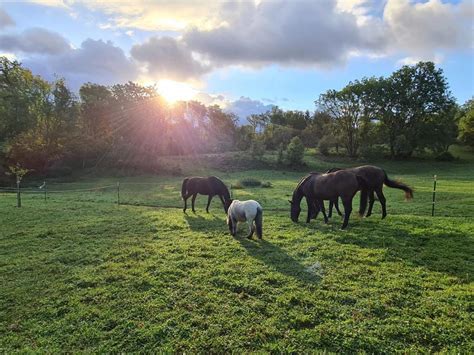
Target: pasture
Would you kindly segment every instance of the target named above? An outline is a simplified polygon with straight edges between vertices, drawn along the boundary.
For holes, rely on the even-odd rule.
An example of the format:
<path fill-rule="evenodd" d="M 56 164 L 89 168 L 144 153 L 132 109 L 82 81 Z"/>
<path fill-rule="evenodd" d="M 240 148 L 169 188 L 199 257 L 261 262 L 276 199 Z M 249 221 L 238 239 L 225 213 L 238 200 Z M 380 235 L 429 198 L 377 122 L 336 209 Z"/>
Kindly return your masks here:
<path fill-rule="evenodd" d="M 263 241 L 245 239 L 246 225 L 241 225 L 236 239 L 229 235 L 219 198 L 213 200 L 209 214 L 205 213 L 206 197 L 198 196 L 195 213 L 182 214 L 180 195 L 181 176 L 90 177 L 63 184 L 51 184 L 51 190 L 79 190 L 114 184 L 119 180 L 122 205 L 117 206 L 115 188 L 71 193 L 51 193 L 45 203 L 42 194 L 23 194 L 23 208 L 16 209 L 14 194 L 0 194 L 0 352 L 120 352 L 144 351 L 195 352 L 257 351 L 298 352 L 320 350 L 340 352 L 447 351 L 473 353 L 474 233 L 474 168 L 472 163 L 435 163 L 430 161 L 372 162 L 386 169 L 389 177 L 400 179 L 415 188 L 415 200 L 405 203 L 402 191 L 384 187 L 389 217 L 380 221 L 380 204 L 376 201 L 373 215 L 363 220 L 357 216 L 358 197 L 354 201 L 354 211 L 347 231 L 340 231 L 341 218 L 336 215 L 324 226 L 321 215 L 309 224 L 304 223 L 305 206 L 298 224 L 290 222 L 288 199 L 304 172 L 251 170 L 229 173 L 212 170 L 229 185 L 247 176 L 271 182 L 272 188 L 244 188 L 231 190 L 234 198 L 259 200 L 264 210 Z M 323 162 L 307 158 L 308 171 L 344 165 L 340 162 Z M 432 174 L 438 174 L 436 216 L 431 218 Z"/>

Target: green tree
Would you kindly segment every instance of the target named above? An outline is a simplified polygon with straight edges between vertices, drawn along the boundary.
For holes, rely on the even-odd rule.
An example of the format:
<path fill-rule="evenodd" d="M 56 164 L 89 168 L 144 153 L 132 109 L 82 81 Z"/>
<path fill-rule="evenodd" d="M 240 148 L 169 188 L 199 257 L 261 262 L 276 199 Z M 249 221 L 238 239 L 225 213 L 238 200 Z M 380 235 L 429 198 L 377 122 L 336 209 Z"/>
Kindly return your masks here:
<path fill-rule="evenodd" d="M 304 155 L 305 149 L 305 148 L 301 139 L 297 136 L 290 141 L 290 142 L 287 148 L 287 159 L 290 165 L 299 165 L 302 163 Z"/>
<path fill-rule="evenodd" d="M 460 142 L 470 147 L 474 147 L 474 98 L 467 101 L 462 107 L 460 111 L 459 126 L 459 134 L 458 138 Z"/>

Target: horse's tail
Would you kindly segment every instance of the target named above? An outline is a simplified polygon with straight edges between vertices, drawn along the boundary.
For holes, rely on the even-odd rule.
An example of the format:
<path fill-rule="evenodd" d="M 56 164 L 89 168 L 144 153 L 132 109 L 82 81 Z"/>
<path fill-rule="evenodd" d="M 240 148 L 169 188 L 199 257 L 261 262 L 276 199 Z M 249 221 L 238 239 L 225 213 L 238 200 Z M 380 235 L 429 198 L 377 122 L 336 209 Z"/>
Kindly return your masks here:
<path fill-rule="evenodd" d="M 368 201 L 368 183 L 366 179 L 361 176 L 357 175 L 356 176 L 359 186 L 360 191 L 361 189 L 360 202 L 359 211 L 359 215 L 362 216 L 364 215 L 367 207 Z"/>
<path fill-rule="evenodd" d="M 263 235 L 263 211 L 261 207 L 258 207 L 257 209 L 257 213 L 255 218 L 256 232 L 257 236 L 261 239 Z"/>
<path fill-rule="evenodd" d="M 413 198 L 413 189 L 411 188 L 407 185 L 398 181 L 393 180 L 389 179 L 385 171 L 384 172 L 385 174 L 384 183 L 386 186 L 403 190 L 405 193 L 405 200 L 409 200 Z"/>
<path fill-rule="evenodd" d="M 183 200 L 185 196 L 187 191 L 187 183 L 189 179 L 190 178 L 185 178 L 182 183 L 181 192 L 181 196 Z"/>

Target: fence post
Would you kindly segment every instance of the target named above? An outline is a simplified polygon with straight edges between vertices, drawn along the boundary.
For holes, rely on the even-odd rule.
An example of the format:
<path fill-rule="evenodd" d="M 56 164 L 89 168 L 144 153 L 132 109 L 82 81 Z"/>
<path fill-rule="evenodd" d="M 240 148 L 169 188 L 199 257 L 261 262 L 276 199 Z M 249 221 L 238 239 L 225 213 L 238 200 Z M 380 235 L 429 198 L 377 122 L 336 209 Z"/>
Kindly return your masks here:
<path fill-rule="evenodd" d="M 434 175 L 434 184 L 433 188 L 432 205 L 432 217 L 434 216 L 435 210 L 435 201 L 436 189 L 437 179 L 437 175 Z"/>
<path fill-rule="evenodd" d="M 47 199 L 47 189 L 46 182 L 45 180 L 43 185 L 44 187 L 44 200 L 46 203 Z"/>
<path fill-rule="evenodd" d="M 16 179 L 17 187 L 17 207 L 20 208 L 21 206 L 21 199 L 20 184 L 21 180 L 17 175 L 17 181 Z"/>
<path fill-rule="evenodd" d="M 120 205 L 120 184 L 121 183 L 117 182 L 117 205 Z"/>

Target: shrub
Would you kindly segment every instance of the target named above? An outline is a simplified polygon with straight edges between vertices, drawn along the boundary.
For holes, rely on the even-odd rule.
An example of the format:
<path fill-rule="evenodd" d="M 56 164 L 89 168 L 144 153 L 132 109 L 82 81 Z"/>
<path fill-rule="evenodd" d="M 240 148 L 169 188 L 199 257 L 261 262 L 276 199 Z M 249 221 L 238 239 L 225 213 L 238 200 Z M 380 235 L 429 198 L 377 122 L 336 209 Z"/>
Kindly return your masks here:
<path fill-rule="evenodd" d="M 253 158 L 256 159 L 261 159 L 263 156 L 265 152 L 265 146 L 262 140 L 254 140 L 251 145 L 250 149 L 250 153 Z"/>
<path fill-rule="evenodd" d="M 332 146 L 333 145 L 333 141 L 332 137 L 328 136 L 323 136 L 320 140 L 318 144 L 318 148 L 320 153 L 325 156 L 328 156 L 329 154 L 329 150 Z"/>
<path fill-rule="evenodd" d="M 442 153 L 435 157 L 435 160 L 440 161 L 454 161 L 455 159 L 455 158 L 450 152 L 446 151 Z"/>
<path fill-rule="evenodd" d="M 260 180 L 253 178 L 243 178 L 245 179 L 241 179 L 236 183 L 244 187 L 258 187 L 262 185 L 262 183 Z"/>
<path fill-rule="evenodd" d="M 277 160 L 278 164 L 282 164 L 284 160 L 284 152 L 285 150 L 283 142 L 282 144 L 281 142 L 278 148 L 278 155 Z"/>
<path fill-rule="evenodd" d="M 298 136 L 293 138 L 287 148 L 287 159 L 289 164 L 292 165 L 297 165 L 301 164 L 303 159 L 304 155 L 305 148 L 301 139 Z"/>

